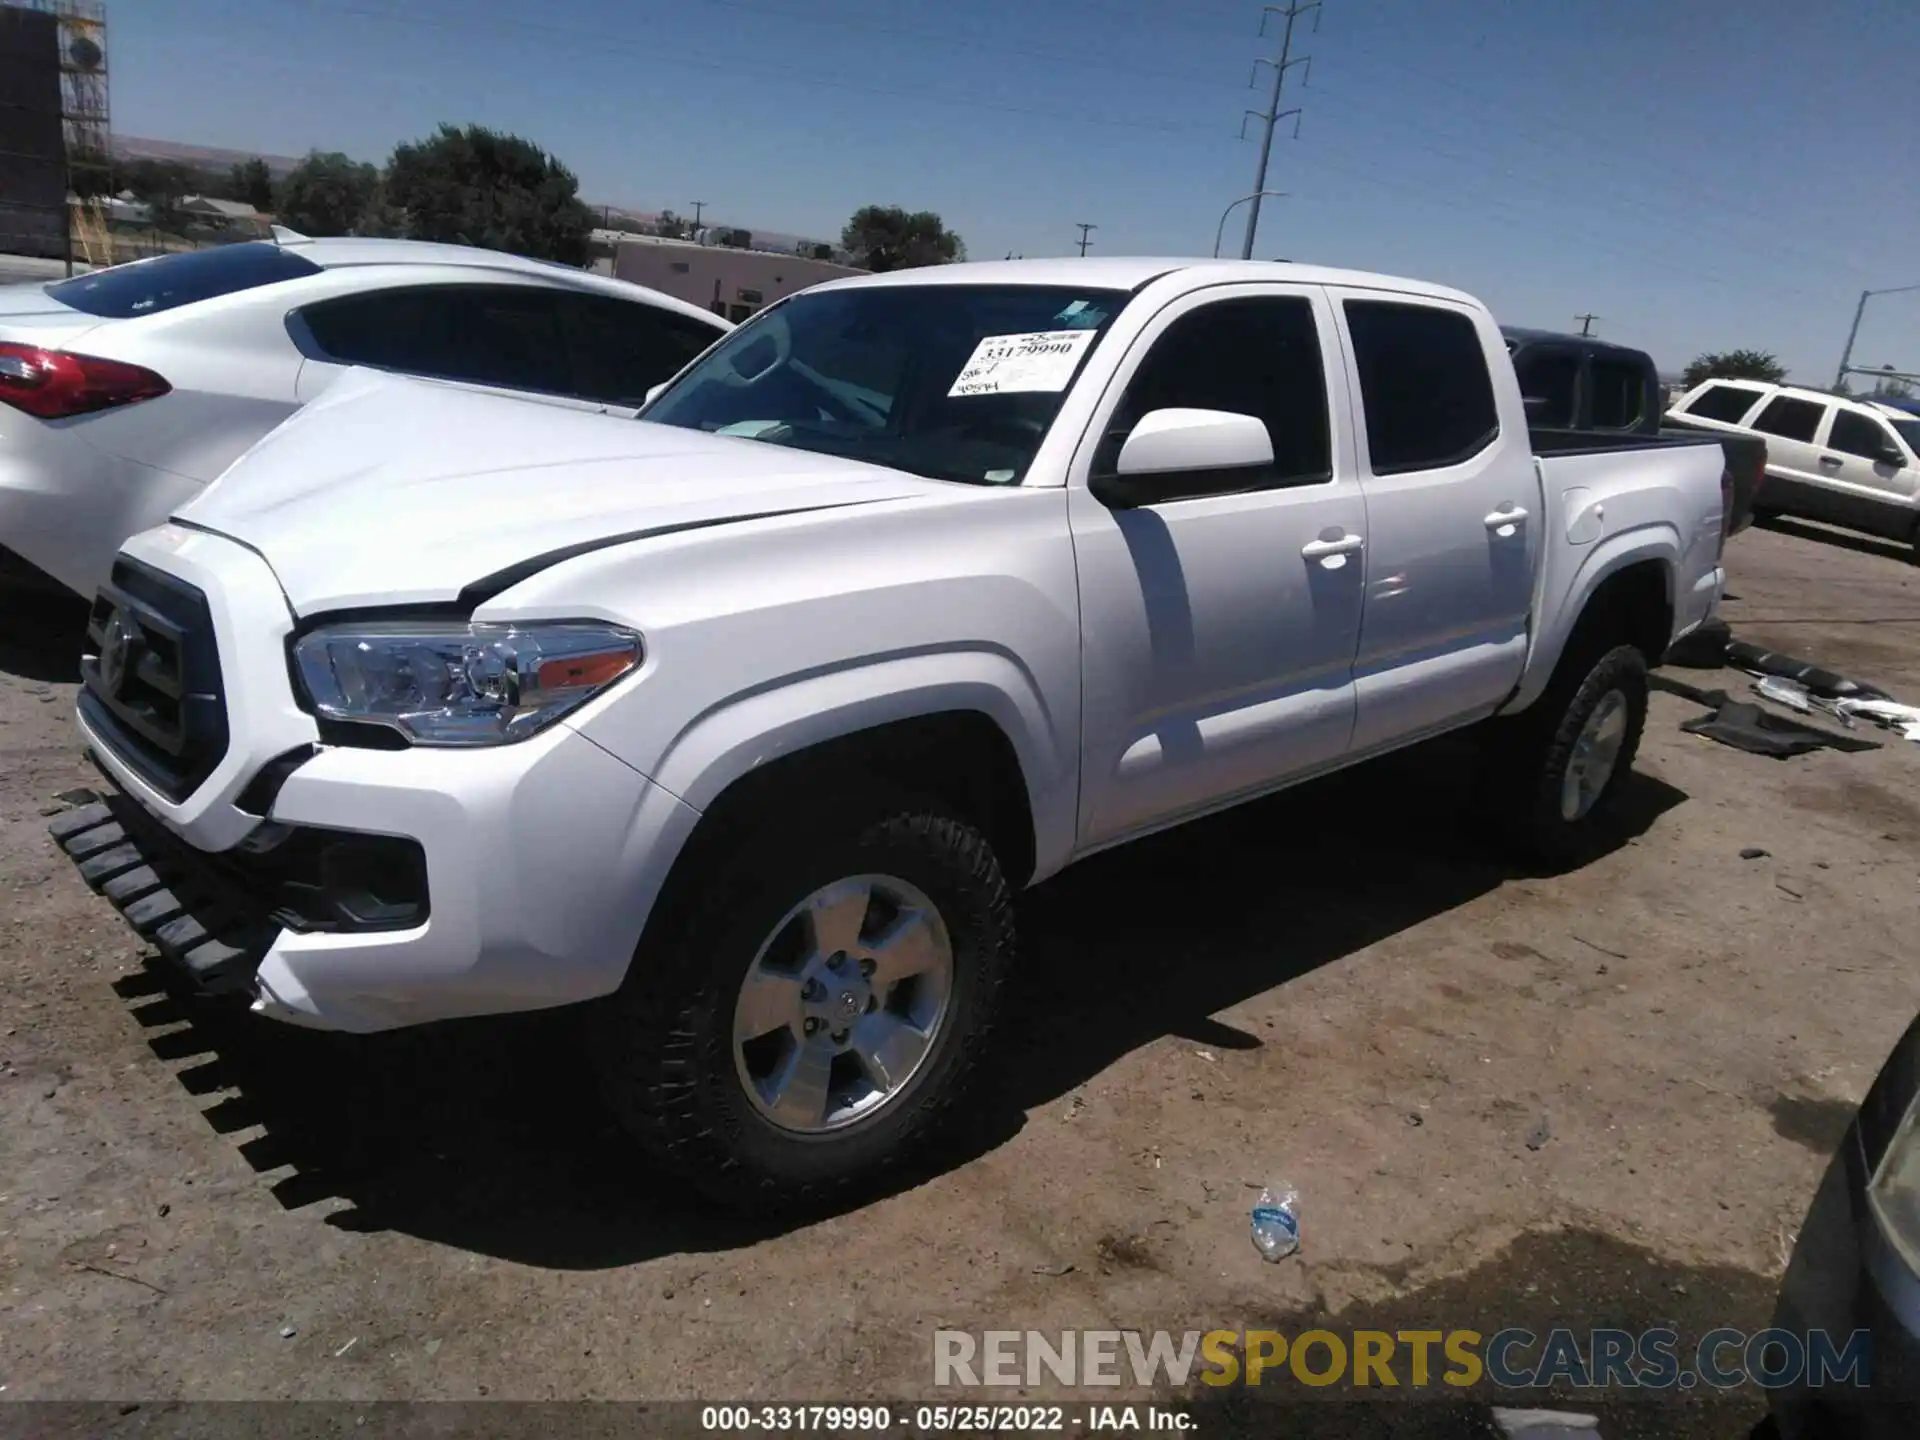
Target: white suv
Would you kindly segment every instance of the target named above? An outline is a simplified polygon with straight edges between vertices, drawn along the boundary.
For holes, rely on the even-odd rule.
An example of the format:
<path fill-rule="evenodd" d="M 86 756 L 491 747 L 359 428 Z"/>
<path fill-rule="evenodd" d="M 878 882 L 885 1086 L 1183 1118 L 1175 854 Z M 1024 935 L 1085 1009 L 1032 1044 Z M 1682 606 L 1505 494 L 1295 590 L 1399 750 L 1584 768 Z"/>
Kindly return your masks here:
<path fill-rule="evenodd" d="M 1754 508 L 1756 515 L 1791 514 L 1824 521 L 1914 545 L 1920 559 L 1920 418 L 1890 406 L 1840 397 L 1812 389 L 1717 378 L 1693 388 L 1670 410 L 1670 419 L 1704 428 L 1753 432 L 1767 437 L 1767 482 Z"/>

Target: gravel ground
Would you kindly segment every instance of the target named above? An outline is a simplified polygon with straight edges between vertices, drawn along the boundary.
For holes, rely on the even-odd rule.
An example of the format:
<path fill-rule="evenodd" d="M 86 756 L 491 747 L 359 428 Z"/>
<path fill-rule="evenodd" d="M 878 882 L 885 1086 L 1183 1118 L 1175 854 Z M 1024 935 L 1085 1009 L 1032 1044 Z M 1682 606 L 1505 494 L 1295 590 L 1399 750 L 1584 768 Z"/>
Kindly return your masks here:
<path fill-rule="evenodd" d="M 1458 819 L 1458 775 L 1441 751 L 1423 751 L 1089 861 L 1023 900 L 1024 974 L 995 1094 L 964 1154 L 889 1199 L 801 1228 L 716 1219 L 630 1163 L 583 1076 L 571 1017 L 550 1015 L 357 1040 L 306 1034 L 169 997 L 108 905 L 87 892 L 43 833 L 54 794 L 90 780 L 70 727 L 76 617 L 58 608 L 0 618 L 0 1383 L 7 1399 L 925 1398 L 934 1328 L 1344 1326 L 1652 1323 L 1759 1328 L 1825 1157 L 1915 1006 L 1910 940 L 1920 805 L 1913 746 L 1768 761 L 1678 733 L 1696 706 L 1659 694 L 1616 844 L 1571 874 L 1522 879 L 1485 853 Z M 1728 616 L 1739 633 L 1920 697 L 1920 574 L 1893 547 L 1786 525 L 1733 541 Z M 1300 1189 L 1304 1249 L 1283 1265 L 1262 1264 L 1246 1238 L 1253 1186 L 1281 1180 Z M 1628 1405 L 1606 1433 L 1743 1434 L 1760 1412 L 1751 1396 L 1678 1419 L 1671 1406 Z M 1686 674 L 1688 681 L 1745 690 L 1743 676 Z"/>

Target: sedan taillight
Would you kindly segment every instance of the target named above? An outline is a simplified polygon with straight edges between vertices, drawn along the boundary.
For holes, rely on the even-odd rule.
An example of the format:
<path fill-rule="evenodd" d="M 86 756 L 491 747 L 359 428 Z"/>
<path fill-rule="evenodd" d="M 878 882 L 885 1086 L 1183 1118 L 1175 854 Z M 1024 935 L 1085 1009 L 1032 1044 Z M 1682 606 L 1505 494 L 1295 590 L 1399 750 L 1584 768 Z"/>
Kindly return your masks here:
<path fill-rule="evenodd" d="M 171 388 L 164 378 L 149 370 L 123 362 L 8 342 L 0 342 L 0 402 L 41 419 L 55 420 L 109 409 L 168 394 Z"/>

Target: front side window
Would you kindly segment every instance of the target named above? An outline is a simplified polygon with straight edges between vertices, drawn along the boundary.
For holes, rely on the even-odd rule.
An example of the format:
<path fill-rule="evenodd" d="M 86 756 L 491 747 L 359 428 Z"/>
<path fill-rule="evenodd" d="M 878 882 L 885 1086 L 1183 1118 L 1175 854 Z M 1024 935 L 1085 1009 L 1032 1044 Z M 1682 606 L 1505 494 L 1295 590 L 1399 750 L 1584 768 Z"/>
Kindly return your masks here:
<path fill-rule="evenodd" d="M 721 327 L 655 306 L 601 295 L 576 293 L 563 296 L 562 311 L 573 370 L 575 393 L 584 398 L 617 405 L 638 407 L 649 389 L 671 378 L 725 332 Z"/>
<path fill-rule="evenodd" d="M 274 283 L 321 274 L 321 267 L 290 249 L 263 242 L 246 242 L 156 257 L 48 284 L 44 293 L 60 303 L 92 315 L 116 319 L 135 318 Z"/>
<path fill-rule="evenodd" d="M 1682 407 L 1678 407 L 1682 413 L 1730 424 L 1737 424 L 1762 396 L 1762 392 L 1752 387 L 1718 383 L 1707 386 Z"/>
<path fill-rule="evenodd" d="M 641 413 L 642 420 L 872 462 L 937 479 L 1011 485 L 1022 480 L 1084 361 L 1129 298 L 1125 291 L 1076 287 L 926 283 L 805 291 L 760 313 L 710 351 Z"/>
<path fill-rule="evenodd" d="M 1772 400 L 1752 422 L 1752 429 L 1796 441 L 1811 442 L 1817 431 L 1826 407 L 1812 401 L 1780 395 Z"/>
<path fill-rule="evenodd" d="M 1209 409 L 1253 416 L 1265 423 L 1276 458 L 1266 476 L 1237 476 L 1232 489 L 1318 483 L 1331 479 L 1330 423 L 1320 340 L 1309 300 L 1301 297 L 1249 297 L 1208 303 L 1182 314 L 1157 338 L 1133 377 L 1104 437 L 1094 468 L 1109 469 L 1131 428 L 1149 412 L 1167 408 Z"/>
<path fill-rule="evenodd" d="M 443 379 L 553 394 L 577 394 L 561 317 L 561 290 L 505 285 L 444 285 L 383 289 L 319 302 L 300 311 L 300 318 L 323 359 Z"/>
<path fill-rule="evenodd" d="M 1835 414 L 1828 442 L 1828 448 L 1876 462 L 1882 462 L 1884 449 L 1894 445 L 1892 433 L 1881 423 L 1859 412 L 1841 409 Z"/>
<path fill-rule="evenodd" d="M 1499 434 L 1497 407 L 1483 346 L 1475 323 L 1464 313 L 1415 303 L 1347 299 L 1344 304 L 1362 396 L 1371 467 L 1376 475 L 1446 467 L 1463 463 L 1489 446 Z"/>
<path fill-rule="evenodd" d="M 1591 388 L 1590 421 L 1592 428 L 1600 430 L 1633 430 L 1644 420 L 1647 374 L 1641 367 L 1627 362 L 1595 357 L 1589 365 Z"/>

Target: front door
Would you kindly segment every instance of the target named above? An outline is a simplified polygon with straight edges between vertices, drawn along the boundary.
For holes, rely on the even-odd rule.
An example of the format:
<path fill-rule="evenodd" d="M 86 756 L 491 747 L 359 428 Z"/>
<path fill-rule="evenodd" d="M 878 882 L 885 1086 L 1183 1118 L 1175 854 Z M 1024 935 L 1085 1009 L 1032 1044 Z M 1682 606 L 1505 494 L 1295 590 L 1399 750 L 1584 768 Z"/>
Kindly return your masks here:
<path fill-rule="evenodd" d="M 1914 498 L 1920 470 L 1885 420 L 1849 408 L 1835 407 L 1817 462 L 1831 489 L 1834 518 L 1868 532 L 1906 541 L 1913 532 Z"/>
<path fill-rule="evenodd" d="M 1331 764 L 1345 755 L 1354 723 L 1352 660 L 1360 629 L 1368 517 L 1356 475 L 1344 373 L 1324 293 L 1313 286 L 1233 285 L 1204 290 L 1172 302 L 1137 339 L 1104 398 L 1070 481 L 1069 508 L 1082 601 L 1084 686 L 1081 845 L 1102 845 Z M 1266 470 L 1199 477 L 1184 497 L 1133 510 L 1109 510 L 1085 488 L 1090 468 L 1110 464 L 1133 425 L 1153 410 L 1180 406 L 1254 415 L 1266 423 L 1276 459 Z"/>
<path fill-rule="evenodd" d="M 1333 292 L 1358 385 L 1356 427 L 1364 451 L 1361 476 L 1369 517 L 1366 613 L 1353 672 L 1358 711 L 1353 749 L 1362 752 L 1489 715 L 1510 696 L 1521 676 L 1527 650 L 1533 581 L 1546 519 L 1524 418 L 1511 386 L 1495 391 L 1487 356 L 1500 353 L 1500 335 L 1484 312 L 1446 301 L 1353 290 Z"/>

